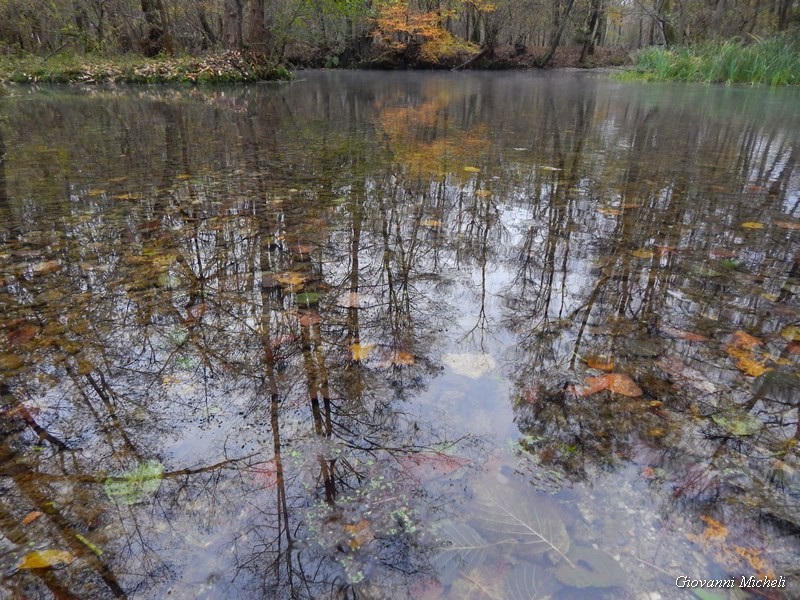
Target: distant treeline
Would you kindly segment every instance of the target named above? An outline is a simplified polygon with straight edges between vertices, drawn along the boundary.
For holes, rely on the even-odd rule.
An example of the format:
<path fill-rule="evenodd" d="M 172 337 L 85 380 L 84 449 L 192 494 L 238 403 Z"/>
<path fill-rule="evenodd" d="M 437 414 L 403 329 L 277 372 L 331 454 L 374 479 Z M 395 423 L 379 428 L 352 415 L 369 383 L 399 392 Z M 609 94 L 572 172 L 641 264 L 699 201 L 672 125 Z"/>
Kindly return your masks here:
<path fill-rule="evenodd" d="M 0 0 L 0 53 L 50 55 L 63 51 L 109 55 L 133 53 L 145 56 L 193 54 L 207 51 L 249 49 L 277 62 L 326 66 L 372 63 L 419 65 L 434 64 L 460 64 L 480 56 L 491 56 L 499 47 L 522 54 L 530 46 L 546 48 L 542 61 L 546 62 L 559 44 L 581 47 L 581 57 L 592 54 L 596 45 L 610 45 L 631 47 L 687 45 L 735 37 L 754 39 L 800 28 L 800 0 L 251 0 Z"/>

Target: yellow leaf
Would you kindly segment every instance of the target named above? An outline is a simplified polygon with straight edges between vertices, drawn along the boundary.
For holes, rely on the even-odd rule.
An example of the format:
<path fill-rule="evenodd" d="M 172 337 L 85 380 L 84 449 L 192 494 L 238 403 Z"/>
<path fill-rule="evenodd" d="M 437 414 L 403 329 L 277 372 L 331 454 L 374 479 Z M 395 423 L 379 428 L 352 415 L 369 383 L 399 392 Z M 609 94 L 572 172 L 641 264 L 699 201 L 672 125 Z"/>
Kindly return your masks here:
<path fill-rule="evenodd" d="M 357 343 L 350 346 L 350 350 L 352 357 L 354 361 L 360 361 L 368 357 L 375 348 L 375 344 L 363 344 Z"/>
<path fill-rule="evenodd" d="M 481 169 L 473 166 L 465 166 L 464 168 L 463 166 L 463 171 L 470 173 L 479 173 Z"/>
<path fill-rule="evenodd" d="M 67 551 L 55 550 L 43 550 L 29 553 L 22 558 L 17 568 L 22 569 L 34 569 L 52 567 L 58 565 L 66 565 L 70 564 L 75 560 L 76 556 Z"/>
<path fill-rule="evenodd" d="M 648 249 L 643 248 L 641 249 L 635 250 L 631 253 L 634 257 L 642 259 L 649 259 L 653 258 L 654 254 L 654 250 Z"/>
<path fill-rule="evenodd" d="M 745 374 L 753 377 L 757 377 L 771 370 L 764 365 L 765 361 L 759 361 L 751 351 L 746 349 L 731 346 L 726 350 L 729 356 L 736 360 L 736 367 Z"/>
<path fill-rule="evenodd" d="M 785 327 L 781 330 L 780 335 L 784 338 L 790 341 L 800 341 L 800 326 L 796 325 L 790 325 Z"/>
<path fill-rule="evenodd" d="M 762 223 L 754 222 L 743 222 L 740 226 L 745 229 L 763 229 L 764 225 Z"/>
<path fill-rule="evenodd" d="M 621 210 L 608 207 L 601 207 L 597 210 L 602 214 L 610 215 L 614 216 L 617 216 L 622 214 Z"/>
<path fill-rule="evenodd" d="M 434 219 L 423 219 L 420 223 L 423 227 L 436 228 L 442 227 L 441 226 L 441 221 Z"/>
<path fill-rule="evenodd" d="M 480 189 L 475 191 L 475 195 L 480 198 L 486 198 L 491 196 L 492 192 L 489 190 L 484 189 Z"/>
<path fill-rule="evenodd" d="M 284 272 L 274 276 L 274 281 L 282 285 L 293 287 L 299 286 L 305 281 L 306 277 L 302 273 L 296 272 Z"/>

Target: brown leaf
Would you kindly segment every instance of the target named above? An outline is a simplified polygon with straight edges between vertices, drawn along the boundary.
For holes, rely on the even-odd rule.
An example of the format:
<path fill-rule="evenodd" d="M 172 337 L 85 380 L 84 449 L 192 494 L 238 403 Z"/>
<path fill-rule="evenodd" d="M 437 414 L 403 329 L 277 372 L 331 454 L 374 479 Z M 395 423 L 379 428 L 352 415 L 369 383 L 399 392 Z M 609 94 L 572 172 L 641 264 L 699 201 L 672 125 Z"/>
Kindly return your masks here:
<path fill-rule="evenodd" d="M 300 325 L 304 327 L 310 327 L 314 325 L 318 324 L 322 321 L 322 317 L 318 312 L 314 311 L 299 311 L 296 316 Z"/>

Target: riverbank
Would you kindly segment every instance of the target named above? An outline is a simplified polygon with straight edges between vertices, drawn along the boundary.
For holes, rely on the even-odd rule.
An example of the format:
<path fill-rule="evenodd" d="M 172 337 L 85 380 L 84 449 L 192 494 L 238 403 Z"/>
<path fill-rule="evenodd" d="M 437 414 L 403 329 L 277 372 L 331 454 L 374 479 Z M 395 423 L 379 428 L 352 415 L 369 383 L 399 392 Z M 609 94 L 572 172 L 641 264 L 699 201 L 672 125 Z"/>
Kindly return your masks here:
<path fill-rule="evenodd" d="M 125 55 L 113 57 L 99 57 L 90 55 L 16 56 L 0 56 L 0 82 L 25 83 L 79 83 L 83 84 L 122 83 L 154 84 L 159 83 L 243 83 L 261 81 L 290 80 L 293 76 L 291 70 L 282 64 L 275 64 L 257 54 L 241 52 L 222 52 L 199 57 L 158 57 L 150 59 L 139 56 Z M 563 47 L 556 50 L 547 68 L 586 68 L 615 67 L 632 63 L 628 52 L 621 48 L 598 48 L 581 63 L 581 48 Z M 534 47 L 519 50 L 509 46 L 498 48 L 491 56 L 483 55 L 464 67 L 475 69 L 519 69 L 534 68 L 546 49 Z M 292 58 L 288 63 L 302 68 L 325 66 L 301 56 Z M 406 68 L 401 64 L 363 63 L 360 68 Z M 450 64 L 439 68 L 453 68 Z"/>
<path fill-rule="evenodd" d="M 257 54 L 228 51 L 197 57 L 192 56 L 147 58 L 135 55 L 124 55 L 112 57 L 101 57 L 89 55 L 59 54 L 49 57 L 29 56 L 0 56 L 0 82 L 25 83 L 78 83 L 85 84 L 108 83 L 136 83 L 140 84 L 173 83 L 241 83 L 261 81 L 290 80 L 293 76 L 291 71 L 281 64 L 276 64 Z"/>

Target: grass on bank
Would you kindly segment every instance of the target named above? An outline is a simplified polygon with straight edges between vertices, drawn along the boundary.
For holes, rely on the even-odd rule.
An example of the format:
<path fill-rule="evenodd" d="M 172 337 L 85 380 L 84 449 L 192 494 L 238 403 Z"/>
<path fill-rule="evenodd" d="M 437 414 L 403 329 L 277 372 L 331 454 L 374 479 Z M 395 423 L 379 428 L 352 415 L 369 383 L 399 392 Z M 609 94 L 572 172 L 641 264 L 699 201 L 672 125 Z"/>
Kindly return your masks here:
<path fill-rule="evenodd" d="M 637 55 L 635 68 L 622 76 L 626 79 L 642 79 L 650 81 L 679 81 L 734 84 L 800 85 L 800 41 L 784 37 L 753 40 L 747 43 L 739 39 L 716 42 L 697 46 L 671 49 L 654 47 L 643 50 Z"/>
<path fill-rule="evenodd" d="M 81 83 L 85 84 L 104 83 L 233 83 L 292 79 L 292 74 L 282 65 L 276 64 L 256 54 L 228 51 L 200 57 L 172 57 L 160 56 L 153 58 L 130 55 L 103 57 L 88 55 L 60 54 L 48 57 L 32 56 L 0 56 L 0 82 L 29 83 Z"/>

